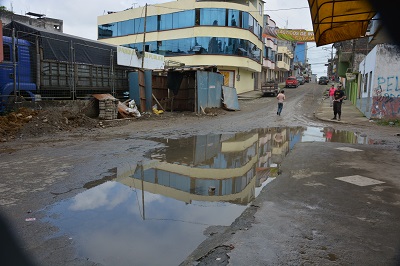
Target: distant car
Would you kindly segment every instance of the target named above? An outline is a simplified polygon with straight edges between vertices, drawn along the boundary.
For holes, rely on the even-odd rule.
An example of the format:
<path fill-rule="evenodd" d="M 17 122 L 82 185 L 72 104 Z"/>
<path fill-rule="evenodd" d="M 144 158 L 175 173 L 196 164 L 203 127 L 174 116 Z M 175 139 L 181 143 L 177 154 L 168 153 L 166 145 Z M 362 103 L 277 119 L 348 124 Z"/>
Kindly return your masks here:
<path fill-rule="evenodd" d="M 303 76 L 298 76 L 296 77 L 299 83 L 299 85 L 303 85 L 305 82 L 305 80 Z"/>
<path fill-rule="evenodd" d="M 294 76 L 290 76 L 286 79 L 285 83 L 285 87 L 288 88 L 292 87 L 297 88 L 299 85 L 299 83 L 296 77 Z"/>
<path fill-rule="evenodd" d="M 318 84 L 323 85 L 328 85 L 329 81 L 328 77 L 326 76 L 321 76 L 319 79 Z"/>
<path fill-rule="evenodd" d="M 308 76 L 303 77 L 305 78 L 305 82 L 308 83 L 310 82 L 310 77 Z"/>

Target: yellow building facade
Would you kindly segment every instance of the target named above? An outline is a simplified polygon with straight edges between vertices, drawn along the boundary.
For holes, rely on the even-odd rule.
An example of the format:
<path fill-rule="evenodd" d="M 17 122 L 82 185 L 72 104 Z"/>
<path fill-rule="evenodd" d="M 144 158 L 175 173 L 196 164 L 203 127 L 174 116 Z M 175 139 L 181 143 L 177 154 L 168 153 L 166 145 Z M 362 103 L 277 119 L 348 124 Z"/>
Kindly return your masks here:
<path fill-rule="evenodd" d="M 259 0 L 226 2 L 216 1 L 179 0 L 160 4 L 148 5 L 143 7 L 133 8 L 118 12 L 112 12 L 98 17 L 98 40 L 111 44 L 133 48 L 140 52 L 144 50 L 148 52 L 164 55 L 167 67 L 171 62 L 184 64 L 188 66 L 205 66 L 216 65 L 224 77 L 224 85 L 236 88 L 238 94 L 253 90 L 258 88 L 257 74 L 261 72 L 262 66 L 262 52 L 263 48 L 262 33 L 264 2 Z"/>

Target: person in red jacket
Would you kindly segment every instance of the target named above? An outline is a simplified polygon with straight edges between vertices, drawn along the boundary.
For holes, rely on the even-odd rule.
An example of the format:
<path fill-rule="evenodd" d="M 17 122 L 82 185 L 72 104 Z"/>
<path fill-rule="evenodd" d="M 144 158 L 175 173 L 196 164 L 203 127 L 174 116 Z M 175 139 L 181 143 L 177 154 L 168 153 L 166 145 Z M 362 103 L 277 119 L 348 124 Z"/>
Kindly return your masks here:
<path fill-rule="evenodd" d="M 329 91 L 328 95 L 329 93 L 330 103 L 330 107 L 334 106 L 333 105 L 334 95 L 334 93 L 336 89 L 334 86 L 334 85 L 333 83 L 329 90 Z"/>

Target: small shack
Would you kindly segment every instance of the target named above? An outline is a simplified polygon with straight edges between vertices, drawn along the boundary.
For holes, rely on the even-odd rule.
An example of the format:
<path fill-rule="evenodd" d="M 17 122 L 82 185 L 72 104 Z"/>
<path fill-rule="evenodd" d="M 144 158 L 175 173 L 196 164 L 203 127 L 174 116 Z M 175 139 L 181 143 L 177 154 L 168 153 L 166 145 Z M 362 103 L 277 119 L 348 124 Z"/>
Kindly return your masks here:
<path fill-rule="evenodd" d="M 189 111 L 198 113 L 202 113 L 207 108 L 219 108 L 223 107 L 223 75 L 220 74 L 216 66 L 185 66 L 177 68 L 172 68 L 164 70 L 140 70 L 129 73 L 129 92 L 130 98 L 135 100 L 138 105 L 140 112 L 151 111 L 153 106 L 157 104 L 159 108 L 168 111 Z"/>

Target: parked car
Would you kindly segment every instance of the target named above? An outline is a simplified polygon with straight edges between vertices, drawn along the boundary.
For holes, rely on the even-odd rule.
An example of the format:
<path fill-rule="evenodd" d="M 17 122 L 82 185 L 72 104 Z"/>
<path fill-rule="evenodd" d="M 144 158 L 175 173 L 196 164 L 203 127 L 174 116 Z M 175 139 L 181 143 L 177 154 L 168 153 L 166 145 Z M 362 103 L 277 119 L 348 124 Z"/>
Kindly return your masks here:
<path fill-rule="evenodd" d="M 285 87 L 288 88 L 292 87 L 297 88 L 299 85 L 299 83 L 296 77 L 294 76 L 290 76 L 286 79 L 285 83 Z"/>
<path fill-rule="evenodd" d="M 298 76 L 296 77 L 299 83 L 299 85 L 303 85 L 305 82 L 305 80 L 303 76 Z"/>
<path fill-rule="evenodd" d="M 327 76 L 321 76 L 319 79 L 318 84 L 323 85 L 327 85 L 329 82 L 329 80 Z"/>

